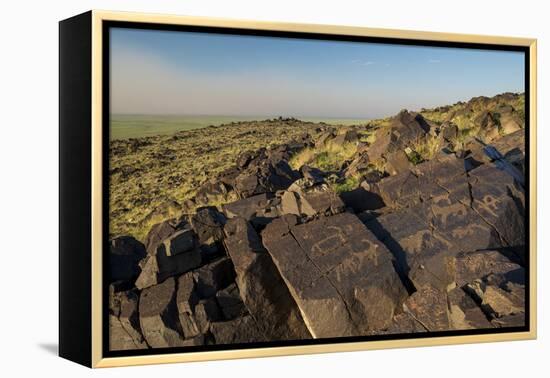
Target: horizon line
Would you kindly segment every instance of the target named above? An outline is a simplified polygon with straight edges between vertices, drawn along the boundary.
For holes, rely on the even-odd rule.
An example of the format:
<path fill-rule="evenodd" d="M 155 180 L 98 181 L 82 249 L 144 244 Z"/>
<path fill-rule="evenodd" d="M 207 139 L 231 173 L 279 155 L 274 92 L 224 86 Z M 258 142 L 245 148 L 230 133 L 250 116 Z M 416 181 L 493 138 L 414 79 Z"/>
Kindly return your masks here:
<path fill-rule="evenodd" d="M 394 115 L 405 109 L 410 112 L 420 113 L 423 109 L 426 110 L 435 109 L 444 106 L 453 106 L 460 103 L 467 103 L 475 98 L 483 97 L 488 98 L 492 98 L 509 93 L 517 95 L 524 95 L 526 91 L 505 91 L 491 96 L 483 95 L 473 96 L 466 100 L 458 100 L 451 104 L 447 103 L 428 107 L 421 107 L 418 109 L 412 109 L 402 108 L 399 111 L 377 117 L 369 116 L 332 116 L 310 115 L 304 115 L 264 114 L 205 114 L 197 113 L 198 114 L 187 113 L 110 113 L 110 117 L 117 116 L 153 116 L 176 117 L 213 117 L 252 118 L 261 117 L 262 119 L 287 118 L 291 118 L 302 119 L 306 118 L 315 119 L 325 119 L 360 120 L 370 121 L 378 119 L 383 119 Z"/>

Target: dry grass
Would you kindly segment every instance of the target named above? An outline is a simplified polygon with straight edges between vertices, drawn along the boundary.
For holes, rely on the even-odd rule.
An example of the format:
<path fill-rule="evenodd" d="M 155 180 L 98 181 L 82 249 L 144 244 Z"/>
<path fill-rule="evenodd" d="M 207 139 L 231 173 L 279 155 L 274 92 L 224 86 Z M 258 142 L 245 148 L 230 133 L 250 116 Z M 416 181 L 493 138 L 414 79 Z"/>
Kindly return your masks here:
<path fill-rule="evenodd" d="M 315 148 L 308 147 L 293 155 L 289 161 L 289 165 L 294 169 L 297 170 L 301 168 L 302 166 L 307 164 L 313 160 L 316 154 L 316 152 Z"/>
<path fill-rule="evenodd" d="M 441 148 L 441 139 L 437 136 L 433 135 L 426 135 L 425 137 L 418 140 L 413 143 L 410 147 L 415 154 L 408 154 L 412 162 L 416 164 L 421 163 L 419 162 L 429 160 L 437 155 Z"/>
<path fill-rule="evenodd" d="M 324 146 L 307 148 L 297 153 L 291 158 L 289 163 L 293 169 L 299 169 L 304 165 L 308 165 L 322 170 L 328 172 L 338 171 L 344 162 L 351 159 L 357 151 L 357 143 L 345 143 L 341 145 L 329 141 Z"/>
<path fill-rule="evenodd" d="M 183 205 L 186 200 L 194 197 L 200 186 L 224 170 L 234 165 L 239 154 L 248 150 L 257 150 L 270 144 L 284 144 L 308 132 L 315 137 L 319 124 L 299 122 L 274 121 L 263 121 L 244 122 L 216 127 L 209 127 L 186 131 L 171 135 L 161 135 L 131 140 L 115 140 L 110 142 L 110 236 L 123 235 L 132 235 L 142 240 L 146 232 L 153 224 L 181 214 L 177 209 L 173 210 L 165 206 L 170 203 Z M 211 205 L 220 206 L 227 199 L 222 198 L 212 200 Z"/>

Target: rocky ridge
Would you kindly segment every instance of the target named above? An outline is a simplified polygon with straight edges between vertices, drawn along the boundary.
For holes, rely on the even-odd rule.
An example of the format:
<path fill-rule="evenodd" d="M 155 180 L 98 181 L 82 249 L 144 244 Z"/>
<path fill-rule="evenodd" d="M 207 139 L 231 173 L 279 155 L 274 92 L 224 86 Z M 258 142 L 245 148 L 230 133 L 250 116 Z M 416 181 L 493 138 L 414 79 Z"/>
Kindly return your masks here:
<path fill-rule="evenodd" d="M 434 110 L 417 113 L 403 111 L 389 120 L 353 128 L 337 128 L 317 124 L 309 125 L 311 132 L 294 136 L 283 143 L 239 154 L 234 163 L 199 186 L 190 206 L 151 227 L 142 242 L 131 236 L 113 236 L 110 246 L 110 349 L 121 350 L 316 338 L 523 326 L 525 322 L 525 135 L 518 95 L 506 94 L 490 99 L 480 98 L 437 111 L 438 117 L 426 118 Z M 466 114 L 472 125 L 465 133 L 464 125 L 453 122 Z M 331 159 L 330 153 L 347 157 L 342 161 Z M 511 118 L 519 127 L 507 125 Z"/>

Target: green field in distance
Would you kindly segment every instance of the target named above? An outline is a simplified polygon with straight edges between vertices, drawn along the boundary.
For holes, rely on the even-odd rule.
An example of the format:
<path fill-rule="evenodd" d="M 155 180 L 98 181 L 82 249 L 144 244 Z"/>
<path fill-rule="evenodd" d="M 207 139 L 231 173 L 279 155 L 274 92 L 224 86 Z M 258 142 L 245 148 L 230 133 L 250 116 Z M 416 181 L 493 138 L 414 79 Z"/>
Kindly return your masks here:
<path fill-rule="evenodd" d="M 264 116 L 247 116 L 243 117 L 233 116 L 192 116 L 170 115 L 112 115 L 110 125 L 110 136 L 111 140 L 118 139 L 138 138 L 159 135 L 169 135 L 179 131 L 201 128 L 211 126 L 217 126 L 228 123 L 243 121 L 263 120 L 276 117 Z M 363 124 L 369 121 L 366 119 L 347 119 L 325 118 L 296 117 L 303 121 L 318 122 L 323 122 L 334 125 L 346 125 Z"/>

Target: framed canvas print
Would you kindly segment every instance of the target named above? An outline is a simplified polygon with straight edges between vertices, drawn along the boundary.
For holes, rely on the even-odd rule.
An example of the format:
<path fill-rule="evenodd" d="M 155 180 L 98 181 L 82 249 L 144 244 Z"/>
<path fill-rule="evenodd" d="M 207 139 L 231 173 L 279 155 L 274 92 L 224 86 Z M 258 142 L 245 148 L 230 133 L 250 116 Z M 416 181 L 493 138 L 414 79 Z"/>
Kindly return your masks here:
<path fill-rule="evenodd" d="M 92 11 L 60 22 L 60 356 L 91 367 L 98 367 L 430 345 L 528 339 L 536 337 L 535 237 L 536 233 L 536 41 L 532 39 L 449 34 L 320 25 L 290 24 Z"/>

